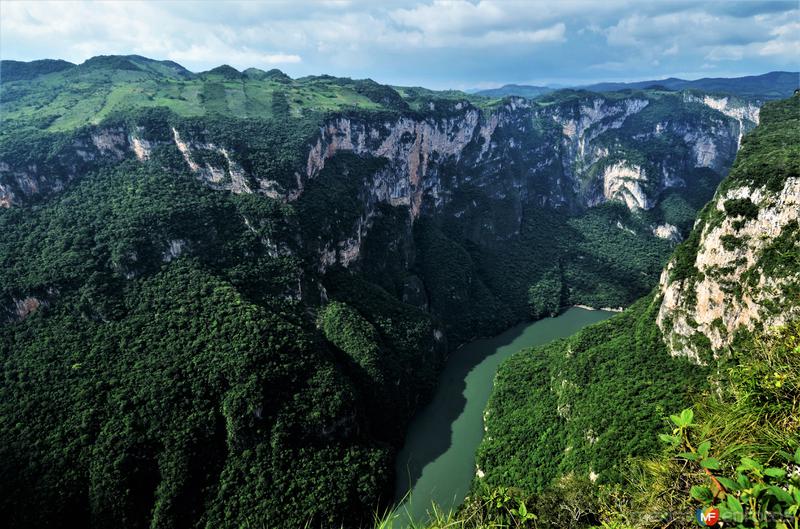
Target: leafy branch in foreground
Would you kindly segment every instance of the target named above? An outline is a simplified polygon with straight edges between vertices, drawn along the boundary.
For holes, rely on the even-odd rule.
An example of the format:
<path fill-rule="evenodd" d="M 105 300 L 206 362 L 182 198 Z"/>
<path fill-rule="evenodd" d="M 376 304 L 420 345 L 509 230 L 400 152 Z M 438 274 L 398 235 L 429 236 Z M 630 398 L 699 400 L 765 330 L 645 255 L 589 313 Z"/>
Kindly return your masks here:
<path fill-rule="evenodd" d="M 691 498 L 703 506 L 717 508 L 721 519 L 738 528 L 755 527 L 798 528 L 797 514 L 800 509 L 800 475 L 797 471 L 800 466 L 800 447 L 793 455 L 783 451 L 778 452 L 770 467 L 751 457 L 742 456 L 738 465 L 734 468 L 732 463 L 724 464 L 710 455 L 711 441 L 706 439 L 701 441 L 696 448 L 692 444 L 692 430 L 699 426 L 693 422 L 693 410 L 687 408 L 679 415 L 672 415 L 671 420 L 676 426 L 672 435 L 662 434 L 661 439 L 671 445 L 676 460 L 684 463 L 684 473 L 693 477 L 700 484 L 692 485 L 690 491 Z"/>

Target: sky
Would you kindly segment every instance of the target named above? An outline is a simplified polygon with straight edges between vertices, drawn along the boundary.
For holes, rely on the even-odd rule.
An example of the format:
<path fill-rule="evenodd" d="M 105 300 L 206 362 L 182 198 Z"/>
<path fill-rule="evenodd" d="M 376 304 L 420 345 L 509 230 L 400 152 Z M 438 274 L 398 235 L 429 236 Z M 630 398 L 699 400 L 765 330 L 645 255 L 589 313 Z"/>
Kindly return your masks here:
<path fill-rule="evenodd" d="M 134 54 L 175 61 L 194 71 L 203 71 L 225 63 L 242 70 L 248 67 L 279 68 L 293 77 L 321 74 L 372 79 L 382 83 L 443 89 L 489 88 L 509 83 L 550 85 L 654 79 L 674 76 L 689 79 L 759 74 L 775 70 L 800 71 L 800 1 L 674 1 L 670 0 L 520 1 L 432 0 L 420 2 L 382 1 L 274 1 L 264 2 L 130 1 L 102 2 L 77 0 L 65 2 L 3 0 L 0 4 L 0 58 L 22 60 L 57 58 L 78 63 L 98 54 Z"/>

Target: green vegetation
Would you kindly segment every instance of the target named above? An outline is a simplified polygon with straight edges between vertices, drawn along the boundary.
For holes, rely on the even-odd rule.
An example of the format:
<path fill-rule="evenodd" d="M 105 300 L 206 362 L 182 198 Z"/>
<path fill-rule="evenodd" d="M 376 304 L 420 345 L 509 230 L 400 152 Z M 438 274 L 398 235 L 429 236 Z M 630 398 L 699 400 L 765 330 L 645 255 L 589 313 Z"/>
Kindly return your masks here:
<path fill-rule="evenodd" d="M 781 191 L 787 179 L 799 177 L 800 169 L 796 162 L 800 157 L 800 97 L 794 96 L 789 99 L 768 103 L 761 109 L 761 125 L 744 137 L 741 150 L 734 163 L 728 177 L 721 183 L 716 196 L 723 196 L 727 190 L 740 186 L 759 187 L 764 186 L 770 192 Z M 686 240 L 676 250 L 671 259 L 671 280 L 696 279 L 699 272 L 694 265 L 702 231 L 708 226 L 718 225 L 725 216 L 734 220 L 732 225 L 736 230 L 740 229 L 744 222 L 758 217 L 759 207 L 749 197 L 724 200 L 724 214 L 716 209 L 713 204 L 708 204 L 698 216 L 697 225 Z M 758 265 L 753 270 L 763 269 L 767 275 L 777 274 L 784 278 L 796 263 L 793 233 L 797 231 L 790 226 L 758 256 Z M 722 242 L 727 249 L 734 249 L 744 241 L 727 236 Z M 757 274 L 750 273 L 746 277 L 757 281 Z M 782 248 L 776 252 L 775 245 Z"/>
<path fill-rule="evenodd" d="M 158 163 L 128 163 L 86 177 L 43 207 L 3 210 L 0 219 L 4 235 L 0 253 L 3 306 L 14 321 L 13 300 L 36 296 L 40 310 L 0 328 L 4 383 L 0 389 L 0 476 L 2 525 L 12 527 L 107 526 L 146 527 L 259 525 L 356 525 L 389 495 L 392 448 L 402 428 L 422 395 L 421 387 L 431 388 L 442 352 L 435 348 L 428 316 L 398 302 L 381 301 L 394 313 L 368 308 L 382 348 L 358 351 L 332 334 L 329 344 L 306 319 L 304 304 L 297 302 L 303 265 L 286 250 L 293 245 L 294 208 L 260 197 L 219 194 L 187 175 L 165 173 Z M 370 368 L 368 353 L 386 374 L 385 388 L 361 377 L 338 357 L 338 345 Z M 382 423 L 375 422 L 370 391 L 400 395 L 398 405 L 381 407 Z M 430 375 L 412 379 L 419 364 L 430 366 Z M 281 250 L 273 254 L 260 240 L 273 239 Z M 404 369 L 398 392 L 396 371 L 390 369 L 394 361 Z"/>
<path fill-rule="evenodd" d="M 661 445 L 651 457 L 632 459 L 616 454 L 621 476 L 617 483 L 592 482 L 573 471 L 555 479 L 540 493 L 524 487 L 487 484 L 483 479 L 476 482 L 472 493 L 456 513 L 443 513 L 432 506 L 432 521 L 415 525 L 414 529 L 519 529 L 584 528 L 621 529 L 674 527 L 684 529 L 698 526 L 695 520 L 697 509 L 716 508 L 725 526 L 741 528 L 753 527 L 784 529 L 797 527 L 800 510 L 800 480 L 795 470 L 800 463 L 800 323 L 793 322 L 771 333 L 738 342 L 732 366 L 709 375 L 708 389 L 693 398 L 693 407 L 667 417 L 670 410 L 660 409 L 652 419 L 660 426 L 649 441 L 654 446 Z M 389 529 L 394 526 L 392 518 L 385 518 L 375 527 Z"/>
<path fill-rule="evenodd" d="M 759 209 L 749 198 L 745 198 L 741 199 L 737 199 L 725 200 L 724 205 L 725 213 L 730 217 L 743 217 L 746 219 L 753 219 L 757 217 Z"/>
<path fill-rule="evenodd" d="M 800 178 L 800 98 L 796 95 L 787 99 L 767 104 L 760 111 L 760 126 L 743 138 L 740 153 L 731 169 L 729 177 L 721 188 L 720 192 L 737 186 L 746 185 L 754 187 L 766 186 L 772 192 L 780 190 L 787 178 Z"/>
<path fill-rule="evenodd" d="M 800 324 L 795 322 L 766 335 L 739 342 L 735 351 L 734 366 L 715 375 L 713 383 L 716 387 L 694 401 L 694 409 L 671 417 L 673 432 L 660 435 L 666 447 L 661 456 L 637 464 L 624 500 L 619 504 L 622 508 L 610 513 L 613 518 L 630 523 L 635 512 L 691 514 L 698 507 L 714 506 L 719 509 L 722 520 L 732 527 L 796 527 L 800 505 L 800 482 L 791 469 L 799 462 L 800 426 L 797 419 L 800 400 Z"/>
<path fill-rule="evenodd" d="M 544 273 L 538 281 L 529 287 L 528 291 L 529 303 L 532 317 L 536 319 L 548 316 L 556 316 L 561 307 L 563 284 L 560 275 L 557 271 L 549 271 Z"/>
<path fill-rule="evenodd" d="M 316 175 L 298 184 L 311 145 L 323 120 L 340 115 L 377 124 L 404 116 L 431 120 L 462 115 L 467 104 L 488 112 L 503 111 L 497 100 L 323 76 L 292 79 L 276 70 L 239 72 L 226 65 L 197 75 L 169 61 L 110 55 L 81 63 L 2 63 L 0 152 L 4 189 L 22 197 L 22 206 L 0 209 L 0 370 L 0 525 L 12 527 L 358 527 L 391 498 L 392 460 L 411 416 L 432 392 L 445 354 L 478 335 L 493 334 L 520 320 L 553 314 L 566 305 L 622 306 L 650 291 L 674 243 L 652 236 L 653 225 L 669 221 L 684 231 L 719 176 L 711 171 L 692 173 L 687 191 L 672 190 L 654 211 L 632 212 L 617 202 L 588 209 L 544 206 L 564 174 L 558 163 L 550 163 L 537 180 L 529 178 L 530 162 L 520 152 L 538 148 L 561 130 L 550 119 L 537 119 L 522 149 L 507 151 L 508 164 L 490 158 L 466 169 L 450 162 L 436 166 L 447 200 L 439 211 L 428 193 L 413 223 L 407 206 L 374 205 L 376 176 L 393 169 L 385 159 L 339 152 Z M 704 373 L 669 358 L 653 326 L 655 306 L 643 301 L 622 316 L 568 340 L 515 358 L 500 374 L 489 423 L 501 433 L 480 450 L 488 487 L 464 506 L 478 519 L 529 526 L 576 492 L 590 489 L 589 469 L 611 484 L 625 473 L 618 455 L 651 453 L 661 412 L 685 406 L 686 394 L 674 391 L 675 379 L 700 383 Z M 621 142 L 673 108 L 676 96 L 648 91 L 650 113 L 608 137 Z M 787 232 L 763 256 L 776 271 L 792 267 L 796 232 Z M 687 155 L 666 139 L 639 150 L 628 144 L 626 154 L 652 167 L 660 157 Z M 189 144 L 194 163 L 221 168 L 219 181 L 189 171 L 173 129 Z M 543 98 L 538 106 L 580 105 L 587 93 L 570 90 Z M 23 198 L 28 173 L 36 174 L 52 193 Z M 139 160 L 124 147 L 131 138 L 148 142 L 148 160 Z M 354 248 L 362 254 L 346 268 L 325 257 Z M 486 184 L 495 181 L 529 186 L 516 198 Z M 242 169 L 238 184 L 264 194 L 229 194 L 234 166 Z M 466 146 L 466 159 L 478 159 L 483 139 Z M 286 194 L 303 190 L 287 201 L 268 198 L 268 190 Z M 553 513 L 552 524 L 588 517 Z M 529 475 L 529 461 L 548 460 Z M 549 487 L 560 474 L 572 472 L 573 477 Z M 609 101 L 620 101 L 630 94 L 607 94 Z M 680 119 L 700 119 L 684 108 Z"/>
<path fill-rule="evenodd" d="M 583 330 L 574 336 L 542 348 L 519 353 L 506 362 L 499 371 L 487 412 L 486 425 L 489 433 L 478 451 L 478 466 L 486 472 L 485 482 L 491 486 L 512 485 L 531 492 L 541 491 L 559 476 L 574 473 L 584 476 L 594 473 L 600 482 L 616 482 L 620 476 L 620 454 L 643 455 L 657 447 L 653 434 L 661 428 L 660 416 L 663 410 L 682 406 L 687 397 L 674 389 L 679 386 L 700 387 L 706 371 L 685 361 L 673 360 L 668 354 L 654 323 L 658 305 L 646 299 L 640 301 L 621 315 Z"/>
<path fill-rule="evenodd" d="M 671 357 L 654 320 L 661 300 L 654 294 L 639 301 L 621 315 L 591 327 L 566 340 L 516 354 L 501 367 L 487 413 L 487 434 L 478 453 L 478 466 L 485 474 L 475 482 L 472 494 L 456 514 L 439 514 L 429 527 L 555 527 L 586 528 L 693 527 L 696 509 L 717 508 L 727 527 L 797 528 L 800 508 L 800 482 L 794 468 L 800 463 L 800 322 L 792 321 L 777 330 L 737 333 L 727 357 L 712 358 L 709 337 L 697 332 L 692 337 L 706 367 Z M 741 153 L 729 178 L 722 183 L 720 194 L 736 185 L 760 185 L 775 193 L 794 173 L 786 157 L 796 151 L 796 115 L 800 97 L 765 105 L 762 125 L 746 138 L 751 147 Z M 671 258 L 671 280 L 698 279 L 694 264 L 703 230 L 727 218 L 750 219 L 758 216 L 758 206 L 748 199 L 726 200 L 722 213 L 709 204 L 701 213 L 699 223 Z M 791 223 L 758 254 L 755 269 L 771 277 L 790 277 L 799 271 L 797 226 Z M 724 246 L 735 249 L 743 240 L 732 235 L 722 240 Z M 748 273 L 741 279 L 754 288 L 760 274 Z M 790 282 L 786 292 L 788 300 L 796 298 L 797 283 Z M 668 413 L 690 403 L 692 407 L 665 420 Z M 787 308 L 767 305 L 768 310 L 780 312 Z M 518 514 L 524 504 L 525 519 Z M 757 165 L 762 174 L 750 172 Z"/>
<path fill-rule="evenodd" d="M 165 107 L 181 116 L 187 117 L 220 114 L 230 117 L 253 118 L 281 117 L 287 109 L 293 116 L 310 115 L 350 108 L 379 109 L 396 107 L 399 96 L 387 99 L 385 107 L 371 99 L 382 100 L 364 86 L 381 86 L 369 81 L 328 78 L 308 78 L 292 81 L 278 75 L 250 76 L 242 74 L 230 67 L 221 67 L 199 75 L 195 75 L 168 61 L 152 61 L 143 57 L 96 57 L 78 66 L 27 65 L 23 67 L 3 62 L 3 79 L 0 100 L 3 105 L 3 121 L 16 127 L 44 128 L 50 131 L 63 131 L 98 123 L 112 114 L 138 108 Z"/>

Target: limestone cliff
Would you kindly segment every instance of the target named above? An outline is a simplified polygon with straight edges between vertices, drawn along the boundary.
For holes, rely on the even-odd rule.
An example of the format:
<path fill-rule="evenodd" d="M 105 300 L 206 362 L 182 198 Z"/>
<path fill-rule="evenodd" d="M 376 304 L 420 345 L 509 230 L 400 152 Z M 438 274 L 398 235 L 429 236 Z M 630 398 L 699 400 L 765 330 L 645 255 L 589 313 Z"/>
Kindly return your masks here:
<path fill-rule="evenodd" d="M 800 315 L 800 175 L 797 170 L 797 160 L 800 155 L 800 97 L 796 96 L 779 106 L 775 103 L 771 116 L 750 136 L 745 137 L 744 148 L 735 165 L 730 178 L 723 184 L 699 221 L 685 246 L 678 251 L 662 274 L 659 289 L 662 299 L 657 321 L 672 355 L 688 356 L 697 362 L 707 362 L 709 351 L 713 357 L 721 356 L 740 332 L 752 332 L 782 324 Z"/>
<path fill-rule="evenodd" d="M 287 202 L 296 201 L 329 160 L 343 152 L 387 162 L 372 178 L 365 180 L 359 195 L 364 211 L 349 235 L 321 250 L 321 268 L 337 262 L 346 266 L 359 258 L 359 247 L 379 204 L 407 207 L 412 221 L 423 214 L 466 214 L 478 204 L 454 205 L 454 197 L 464 188 L 476 190 L 508 218 L 502 222 L 481 221 L 469 234 L 485 243 L 515 235 L 525 204 L 556 207 L 577 212 L 609 200 L 623 201 L 630 210 L 653 208 L 664 190 L 684 186 L 694 167 L 710 167 L 723 176 L 733 160 L 741 134 L 757 120 L 757 107 L 737 111 L 715 99 L 699 101 L 695 96 L 656 95 L 646 92 L 611 97 L 583 92 L 570 92 L 551 101 L 538 102 L 511 97 L 488 109 L 479 109 L 466 101 L 436 100 L 425 111 L 384 113 L 346 112 L 324 119 L 305 144 L 305 153 L 290 175 L 282 177 L 254 169 L 242 159 L 241 146 L 229 145 L 201 127 L 170 125 L 156 132 L 150 124 L 96 126 L 76 132 L 70 143 L 40 163 L 0 164 L 0 206 L 32 202 L 38 196 L 59 191 L 77 177 L 122 160 L 152 161 L 152 152 L 165 146 L 175 150 L 187 171 L 212 188 L 237 193 L 256 193 Z M 261 137 L 259 141 L 279 141 Z"/>

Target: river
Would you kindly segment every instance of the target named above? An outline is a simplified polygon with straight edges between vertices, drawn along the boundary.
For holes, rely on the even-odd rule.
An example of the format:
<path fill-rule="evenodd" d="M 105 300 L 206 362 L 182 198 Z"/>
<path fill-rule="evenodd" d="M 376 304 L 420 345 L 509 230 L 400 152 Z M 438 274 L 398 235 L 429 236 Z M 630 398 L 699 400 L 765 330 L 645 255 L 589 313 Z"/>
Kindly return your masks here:
<path fill-rule="evenodd" d="M 465 498 L 475 473 L 475 453 L 484 433 L 482 416 L 491 392 L 496 371 L 502 361 L 521 349 L 542 344 L 573 334 L 585 326 L 609 318 L 612 312 L 571 308 L 556 317 L 518 325 L 495 337 L 477 340 L 466 345 L 451 355 L 441 375 L 436 392 L 431 402 L 416 415 L 409 428 L 404 445 L 397 458 L 396 502 L 408 499 L 394 510 L 398 522 L 393 527 L 403 526 L 409 517 L 416 521 L 425 521 L 433 501 L 445 511 L 456 508 Z"/>

